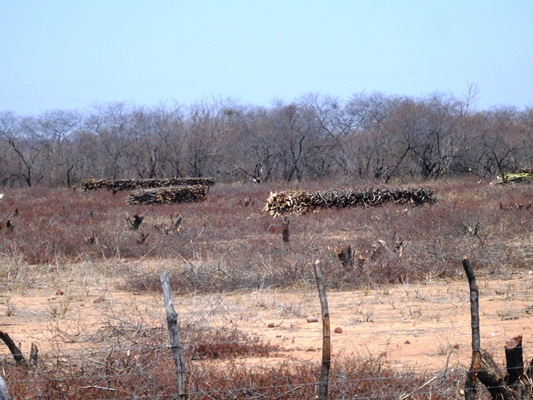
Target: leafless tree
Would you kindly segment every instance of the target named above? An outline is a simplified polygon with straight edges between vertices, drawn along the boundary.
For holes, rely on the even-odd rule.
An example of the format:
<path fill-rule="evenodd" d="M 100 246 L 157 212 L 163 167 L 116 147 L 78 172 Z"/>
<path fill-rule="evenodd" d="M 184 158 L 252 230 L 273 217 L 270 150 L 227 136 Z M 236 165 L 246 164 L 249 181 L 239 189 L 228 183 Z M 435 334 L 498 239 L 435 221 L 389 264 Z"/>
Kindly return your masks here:
<path fill-rule="evenodd" d="M 527 132 L 519 125 L 518 111 L 514 108 L 501 108 L 488 112 L 484 113 L 486 126 L 481 136 L 481 143 L 483 147 L 483 165 L 484 169 L 488 174 L 493 175 L 511 171 L 518 168 L 520 164 L 520 155 L 524 149 L 528 148 Z"/>
<path fill-rule="evenodd" d="M 46 158 L 46 153 L 50 144 L 47 138 L 39 131 L 38 122 L 34 117 L 17 118 L 8 114 L 3 117 L 1 136 L 2 140 L 7 144 L 11 151 L 7 155 L 12 178 L 20 178 L 29 187 L 36 185 L 50 172 L 50 166 Z"/>
<path fill-rule="evenodd" d="M 345 131 L 350 133 L 345 145 L 349 150 L 343 157 L 350 166 L 351 173 L 362 179 L 376 178 L 381 180 L 386 172 L 388 159 L 393 148 L 393 137 L 389 131 L 386 123 L 391 116 L 399 100 L 395 97 L 388 97 L 380 93 L 364 94 L 353 95 L 346 105 L 344 112 L 344 121 L 349 124 Z"/>
<path fill-rule="evenodd" d="M 95 168 L 97 174 L 103 176 L 114 179 L 125 178 L 133 178 L 135 174 L 126 167 L 128 164 L 128 147 L 132 144 L 131 115 L 131 108 L 124 103 L 113 103 L 103 107 L 96 107 L 87 122 L 87 128 L 97 136 L 101 161 Z"/>
<path fill-rule="evenodd" d="M 78 152 L 79 146 L 73 141 L 81 123 L 81 116 L 78 112 L 72 111 L 57 110 L 46 112 L 37 118 L 37 128 L 43 138 L 48 144 L 46 147 L 46 159 L 49 164 L 47 168 L 48 172 L 47 181 L 52 185 L 60 185 L 64 184 L 71 186 L 74 178 L 73 173 L 77 165 L 83 160 L 83 156 Z"/>
<path fill-rule="evenodd" d="M 141 107 L 120 103 L 97 106 L 84 112 L 59 110 L 44 113 L 36 117 L 18 116 L 10 112 L 0 112 L 0 184 L 34 186 L 40 184 L 73 186 L 83 178 L 119 179 L 194 176 L 210 176 L 220 181 L 287 181 L 345 176 L 350 178 L 375 179 L 385 182 L 406 177 L 420 179 L 436 179 L 446 175 L 460 174 L 493 175 L 533 164 L 533 112 L 530 107 L 524 110 L 508 107 L 480 111 L 473 109 L 479 89 L 472 84 L 461 99 L 448 94 L 437 93 L 421 98 L 389 96 L 379 93 L 356 93 L 346 101 L 311 92 L 291 102 L 276 101 L 269 107 L 244 105 L 230 99 L 217 99 L 199 102 L 186 106 L 176 102 L 152 107 Z"/>
<path fill-rule="evenodd" d="M 217 169 L 216 163 L 220 160 L 219 147 L 220 141 L 222 140 L 225 127 L 222 123 L 224 105 L 219 103 L 209 104 L 206 102 L 199 102 L 189 107 L 186 118 L 183 144 L 184 148 L 183 156 L 187 175 L 200 177 L 205 176 L 214 176 Z"/>

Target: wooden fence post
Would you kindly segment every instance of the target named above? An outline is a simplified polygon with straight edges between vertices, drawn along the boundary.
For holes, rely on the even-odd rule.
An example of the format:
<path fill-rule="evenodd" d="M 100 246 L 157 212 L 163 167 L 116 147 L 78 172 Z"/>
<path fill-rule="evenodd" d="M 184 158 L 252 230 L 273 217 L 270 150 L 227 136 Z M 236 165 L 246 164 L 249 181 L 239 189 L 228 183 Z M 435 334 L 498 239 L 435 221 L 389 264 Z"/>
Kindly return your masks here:
<path fill-rule="evenodd" d="M 468 279 L 470 292 L 471 318 L 472 344 L 472 359 L 470 369 L 467 373 L 467 377 L 465 383 L 465 400 L 475 399 L 477 391 L 476 386 L 477 377 L 480 367 L 481 361 L 480 338 L 479 298 L 479 293 L 473 269 L 468 259 L 466 257 L 462 259 L 462 264 Z"/>
<path fill-rule="evenodd" d="M 187 399 L 188 395 L 186 392 L 186 374 L 185 363 L 180 343 L 178 326 L 177 322 L 178 316 L 174 308 L 172 294 L 168 273 L 165 269 L 161 274 L 160 278 L 162 285 L 166 312 L 167 322 L 174 359 L 177 370 L 178 398 L 183 399 Z"/>
<path fill-rule="evenodd" d="M 322 315 L 323 331 L 322 365 L 318 394 L 318 400 L 327 400 L 328 396 L 328 385 L 329 373 L 331 362 L 331 345 L 330 324 L 329 311 L 323 275 L 320 265 L 320 260 L 315 261 L 315 275 L 320 299 Z"/>
<path fill-rule="evenodd" d="M 468 259 L 465 257 L 462 262 L 465 271 L 469 282 L 470 292 L 471 314 L 472 344 L 472 359 L 465 383 L 465 400 L 474 400 L 476 397 L 476 381 L 479 380 L 487 389 L 494 400 L 498 400 L 531 399 L 530 386 L 530 382 L 531 378 L 528 374 L 527 379 L 522 382 L 523 372 L 522 337 L 518 336 L 510 340 L 506 345 L 507 375 L 502 374 L 492 357 L 487 351 L 481 352 L 480 344 L 479 294 L 473 269 Z"/>

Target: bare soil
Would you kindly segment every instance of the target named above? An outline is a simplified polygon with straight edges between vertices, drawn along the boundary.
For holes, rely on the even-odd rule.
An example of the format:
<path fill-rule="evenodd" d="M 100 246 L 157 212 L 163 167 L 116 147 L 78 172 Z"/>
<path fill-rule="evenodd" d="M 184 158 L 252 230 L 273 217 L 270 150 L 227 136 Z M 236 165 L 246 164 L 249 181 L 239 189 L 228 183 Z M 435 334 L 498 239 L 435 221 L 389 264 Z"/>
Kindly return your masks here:
<path fill-rule="evenodd" d="M 343 355 L 386 357 L 392 366 L 407 367 L 422 373 L 469 366 L 471 357 L 470 310 L 468 283 L 464 281 L 434 281 L 423 284 L 405 284 L 354 291 L 328 292 L 332 337 L 333 358 Z M 166 327 L 162 293 L 136 294 L 115 290 L 119 277 L 79 279 L 89 266 L 80 264 L 72 266 L 67 278 L 44 279 L 32 288 L 3 293 L 0 298 L 0 329 L 8 333 L 27 355 L 32 342 L 38 346 L 41 354 L 82 354 L 83 350 L 96 349 L 106 341 L 110 326 L 119 329 L 137 329 L 141 326 Z M 267 289 L 224 294 L 175 296 L 175 303 L 181 326 L 238 328 L 281 348 L 272 358 L 246 359 L 250 363 L 275 363 L 287 358 L 295 362 L 321 362 L 322 331 L 320 305 L 316 288 L 310 287 L 289 291 Z M 531 314 L 533 310 L 533 276 L 530 271 L 478 277 L 480 293 L 481 343 L 483 348 L 491 350 L 497 361 L 502 362 L 504 343 L 513 336 L 524 335 L 524 355 L 533 354 Z M 0 346 L 1 358 L 11 358 L 7 347 Z M 317 317 L 318 322 L 307 322 L 309 316 Z"/>

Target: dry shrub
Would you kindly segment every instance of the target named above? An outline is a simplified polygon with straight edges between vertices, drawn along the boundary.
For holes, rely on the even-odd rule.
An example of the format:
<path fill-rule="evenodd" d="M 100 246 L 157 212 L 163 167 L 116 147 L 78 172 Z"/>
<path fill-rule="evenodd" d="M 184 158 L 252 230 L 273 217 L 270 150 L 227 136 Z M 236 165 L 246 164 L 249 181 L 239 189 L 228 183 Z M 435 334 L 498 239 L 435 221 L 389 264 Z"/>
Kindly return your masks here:
<path fill-rule="evenodd" d="M 236 329 L 221 328 L 214 331 L 201 330 L 196 332 L 192 335 L 187 335 L 187 340 L 193 344 L 190 353 L 190 359 L 214 360 L 223 359 L 232 359 L 238 357 L 269 357 L 274 352 L 280 350 L 279 347 L 265 343 L 258 338 L 243 333 Z"/>
<path fill-rule="evenodd" d="M 233 291 L 245 289 L 251 289 L 293 286 L 302 276 L 296 272 L 287 270 L 279 271 L 272 271 L 259 275 L 257 269 L 244 269 L 226 271 L 219 266 L 210 264 L 202 265 L 194 265 L 181 269 L 171 271 L 170 281 L 175 293 L 180 294 L 195 293 L 195 294 Z M 118 289 L 136 292 L 151 291 L 161 291 L 161 284 L 159 274 L 152 272 L 139 272 L 126 276 L 124 282 L 118 285 Z"/>
<path fill-rule="evenodd" d="M 84 399 L 89 398 L 102 399 L 135 398 L 166 399 L 175 398 L 177 393 L 175 369 L 170 349 L 159 346 L 143 346 L 138 345 L 134 350 L 118 350 L 99 355 L 93 354 L 82 363 L 70 362 L 66 359 L 42 359 L 39 367 L 29 370 L 9 365 L 5 367 L 5 376 L 10 394 L 14 398 L 67 399 Z M 190 399 L 254 399 L 258 398 L 279 399 L 309 399 L 315 397 L 321 366 L 311 363 L 292 363 L 287 361 L 273 365 L 248 365 L 240 359 L 230 355 L 229 361 L 188 361 L 188 391 Z M 383 356 L 362 358 L 345 356 L 334 360 L 330 374 L 329 387 L 330 396 L 335 399 L 370 398 L 396 399 L 402 394 L 414 393 L 413 399 L 448 399 L 456 396 L 465 371 L 449 371 L 439 376 L 430 386 L 420 389 L 430 378 L 410 371 L 391 367 Z M 215 352 L 209 352 L 211 356 L 220 356 Z"/>
<path fill-rule="evenodd" d="M 318 384 L 317 379 L 320 374 L 320 369 L 318 365 L 310 364 L 293 364 L 286 362 L 274 367 L 252 368 L 233 362 L 226 366 L 227 374 L 221 374 L 213 373 L 213 369 L 209 367 L 199 372 L 195 380 L 191 382 L 192 392 L 196 394 L 195 399 L 206 399 L 210 398 L 225 399 L 245 398 L 249 399 L 258 398 L 281 399 L 306 399 L 315 398 Z M 402 372 L 393 370 L 380 358 L 359 359 L 348 357 L 335 362 L 330 373 L 329 390 L 330 397 L 335 399 L 372 398 L 398 398 L 398 394 L 413 391 L 418 384 L 422 384 L 423 377 L 417 377 L 408 371 Z M 437 394 L 431 399 L 442 399 L 446 398 Z M 430 398 L 426 396 L 417 398 Z"/>
<path fill-rule="evenodd" d="M 58 354 L 49 354 L 40 358 L 37 367 L 29 369 L 15 366 L 13 361 L 4 361 L 6 379 L 10 395 L 14 398 L 69 399 L 93 398 L 98 399 L 133 398 L 172 399 L 176 392 L 176 377 L 172 351 L 168 345 L 168 335 L 162 327 L 155 328 L 141 324 L 126 324 L 119 320 L 110 322 L 99 330 L 95 335 L 99 337 L 99 348 L 90 349 L 86 341 L 90 338 L 68 336 L 69 343 L 76 338 L 85 345 L 85 350 L 73 352 L 68 355 L 61 350 L 62 344 L 61 339 L 65 333 L 58 331 L 54 336 L 55 346 L 58 350 Z M 196 364 L 202 371 L 206 370 L 205 363 L 215 359 L 217 363 L 224 363 L 240 357 L 268 357 L 280 349 L 233 328 L 203 329 L 193 326 L 186 326 L 181 329 L 183 347 L 191 381 L 196 380 Z M 213 367 L 212 374 L 216 371 L 220 374 L 221 368 Z M 98 339 L 92 336 L 91 341 Z"/>

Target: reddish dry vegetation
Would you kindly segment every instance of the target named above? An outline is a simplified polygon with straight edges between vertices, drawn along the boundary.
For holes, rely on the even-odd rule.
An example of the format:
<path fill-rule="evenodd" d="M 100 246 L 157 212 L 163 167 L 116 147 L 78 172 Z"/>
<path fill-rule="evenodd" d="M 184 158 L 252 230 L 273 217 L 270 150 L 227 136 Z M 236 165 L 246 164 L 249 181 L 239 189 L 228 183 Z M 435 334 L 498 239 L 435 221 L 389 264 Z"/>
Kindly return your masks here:
<path fill-rule="evenodd" d="M 204 202 L 193 204 L 126 206 L 126 193 L 74 191 L 70 189 L 32 189 L 6 190 L 1 206 L 0 250 L 2 254 L 1 282 L 6 292 L 30 289 L 38 285 L 44 271 L 59 272 L 61 264 L 82 262 L 96 266 L 106 261 L 115 266 L 103 272 L 96 267 L 94 272 L 117 282 L 117 288 L 134 292 L 160 292 L 159 274 L 146 264 L 165 262 L 171 274 L 171 283 L 177 297 L 182 293 L 209 293 L 278 288 L 296 290 L 314 285 L 313 263 L 320 258 L 328 290 L 347 290 L 410 282 L 422 282 L 442 278 L 464 278 L 460 259 L 468 255 L 479 274 L 493 275 L 530 268 L 533 256 L 532 215 L 533 186 L 491 186 L 487 183 L 463 180 L 430 184 L 439 202 L 430 206 L 387 205 L 375 208 L 329 209 L 290 218 L 290 241 L 282 241 L 282 222 L 269 216 L 262 210 L 270 191 L 288 189 L 283 187 L 215 185 Z M 10 394 L 15 398 L 140 398 L 163 399 L 176 398 L 175 370 L 170 349 L 160 345 L 166 341 L 163 327 L 130 327 L 122 325 L 106 327 L 113 333 L 95 356 L 43 355 L 37 367 L 28 369 L 13 366 L 7 356 L 4 368 Z M 271 359 L 280 348 L 233 329 L 215 329 L 206 331 L 188 325 L 182 341 L 195 344 L 187 347 L 189 398 L 206 399 L 260 398 L 277 399 L 313 398 L 321 365 L 282 361 L 259 368 L 240 362 L 244 358 Z M 430 378 L 407 369 L 400 373 L 381 356 L 364 358 L 347 356 L 334 359 L 330 388 L 331 398 L 397 398 L 398 394 L 414 391 Z M 421 392 L 411 398 L 453 398 L 464 379 L 461 373 L 449 371 L 433 383 L 440 390 L 433 393 Z M 344 267 L 338 259 L 339 249 L 348 245 L 352 248 L 355 262 Z M 142 222 L 135 231 L 126 223 L 135 215 L 143 216 Z M 330 182 L 308 184 L 305 189 L 314 190 L 333 187 Z M 177 229 L 165 229 L 179 214 L 184 218 Z M 338 182 L 336 187 L 349 187 L 348 183 Z M 129 344 L 127 352 L 122 351 L 124 342 Z"/>
<path fill-rule="evenodd" d="M 184 292 L 211 292 L 279 286 L 289 287 L 314 280 L 310 266 L 318 257 L 325 262 L 330 288 L 358 288 L 362 285 L 418 281 L 433 277 L 454 277 L 461 273 L 460 259 L 467 254 L 479 267 L 497 271 L 503 268 L 525 268 L 531 259 L 530 244 L 532 207 L 531 186 L 490 186 L 486 182 L 454 181 L 432 185 L 439 203 L 429 206 L 387 205 L 373 208 L 329 209 L 290 218 L 290 242 L 287 246 L 281 241 L 282 221 L 269 216 L 262 210 L 270 192 L 283 188 L 258 186 L 213 186 L 204 202 L 192 204 L 129 206 L 125 204 L 126 193 L 72 191 L 68 189 L 43 189 L 7 190 L 1 207 L 0 222 L 3 234 L 0 238 L 0 250 L 4 256 L 35 264 L 83 261 L 157 259 L 177 260 L 173 286 Z M 335 257 L 335 247 L 349 244 L 364 268 L 341 269 Z M 131 277 L 126 285 L 135 290 L 159 290 L 158 277 L 143 273 Z M 143 218 L 138 230 L 131 230 L 125 220 L 140 214 Z M 180 214 L 184 217 L 178 231 L 164 229 Z M 315 182 L 313 189 L 321 186 Z"/>

